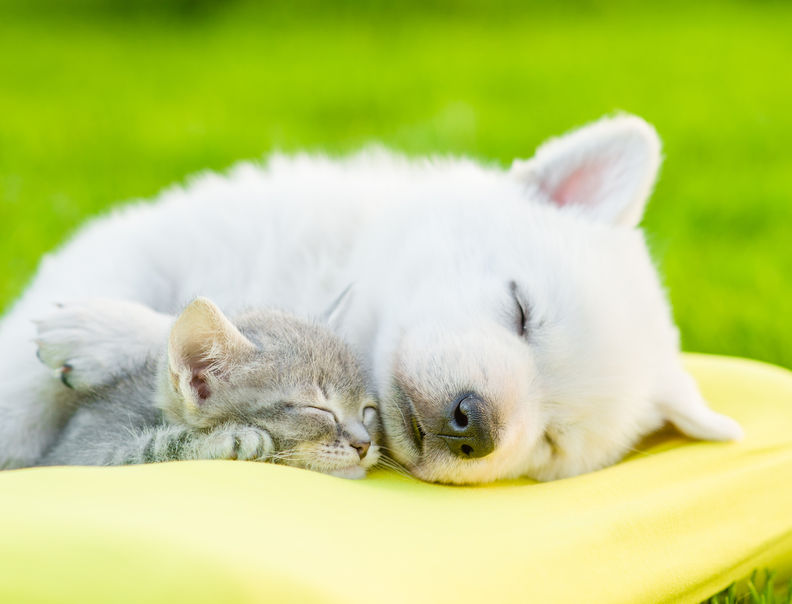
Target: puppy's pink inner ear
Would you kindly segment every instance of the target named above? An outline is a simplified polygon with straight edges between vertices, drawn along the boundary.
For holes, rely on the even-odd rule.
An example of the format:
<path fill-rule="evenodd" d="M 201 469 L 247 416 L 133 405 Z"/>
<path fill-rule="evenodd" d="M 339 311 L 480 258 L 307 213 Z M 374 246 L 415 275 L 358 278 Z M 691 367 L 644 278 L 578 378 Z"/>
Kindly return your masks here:
<path fill-rule="evenodd" d="M 584 203 L 599 197 L 602 187 L 602 177 L 604 166 L 599 162 L 588 162 L 567 175 L 554 190 L 548 192 L 553 202 L 560 206 L 564 206 Z"/>

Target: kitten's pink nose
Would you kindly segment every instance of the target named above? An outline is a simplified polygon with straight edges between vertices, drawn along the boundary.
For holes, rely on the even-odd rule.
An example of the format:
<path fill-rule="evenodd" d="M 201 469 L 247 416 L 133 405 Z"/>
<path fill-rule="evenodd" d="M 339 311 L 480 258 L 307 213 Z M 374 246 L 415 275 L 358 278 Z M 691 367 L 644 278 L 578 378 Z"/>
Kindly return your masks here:
<path fill-rule="evenodd" d="M 360 442 L 354 442 L 350 443 L 352 447 L 356 449 L 361 460 L 366 456 L 371 444 L 370 441 L 362 441 Z"/>

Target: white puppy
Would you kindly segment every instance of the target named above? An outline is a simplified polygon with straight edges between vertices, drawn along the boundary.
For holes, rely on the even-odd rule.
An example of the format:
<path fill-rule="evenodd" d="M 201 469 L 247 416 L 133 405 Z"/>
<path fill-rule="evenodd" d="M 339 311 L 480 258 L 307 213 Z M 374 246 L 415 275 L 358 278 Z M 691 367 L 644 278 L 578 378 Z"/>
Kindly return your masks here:
<path fill-rule="evenodd" d="M 653 129 L 637 117 L 624 116 L 602 120 L 541 146 L 532 160 L 515 162 L 508 172 L 462 159 L 411 160 L 376 149 L 339 161 L 314 156 L 272 157 L 264 167 L 242 163 L 225 176 L 207 174 L 163 193 L 156 202 L 133 205 L 90 223 L 68 245 L 44 260 L 34 282 L 0 325 L 0 465 L 26 465 L 39 457 L 70 412 L 73 395 L 35 359 L 33 319 L 48 314 L 51 303 L 98 296 L 137 301 L 171 314 L 196 295 L 209 296 L 229 313 L 246 306 L 278 306 L 303 315 L 318 314 L 349 282 L 356 285 L 338 331 L 357 349 L 370 371 L 392 456 L 422 479 L 454 483 L 483 482 L 505 477 L 528 476 L 544 480 L 574 475 L 614 463 L 639 439 L 668 420 L 691 437 L 716 440 L 738 439 L 742 433 L 736 422 L 709 409 L 679 361 L 677 333 L 638 225 L 658 171 L 661 147 Z M 94 340 L 113 339 L 113 326 L 96 326 Z M 145 334 L 130 348 L 131 361 L 146 346 Z"/>

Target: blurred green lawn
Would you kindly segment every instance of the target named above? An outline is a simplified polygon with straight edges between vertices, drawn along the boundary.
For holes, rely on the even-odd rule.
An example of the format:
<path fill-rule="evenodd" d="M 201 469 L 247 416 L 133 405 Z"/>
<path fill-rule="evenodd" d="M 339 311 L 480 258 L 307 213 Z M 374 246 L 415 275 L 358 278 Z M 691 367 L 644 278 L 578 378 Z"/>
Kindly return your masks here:
<path fill-rule="evenodd" d="M 376 139 L 408 153 L 453 152 L 507 164 L 512 158 L 528 156 L 543 139 L 618 109 L 639 114 L 655 124 L 664 141 L 666 161 L 645 223 L 653 250 L 669 288 L 686 349 L 754 357 L 792 367 L 792 76 L 792 5 L 777 3 L 666 4 L 663 8 L 634 8 L 622 2 L 572 2 L 541 8 L 531 3 L 418 2 L 341 4 L 343 11 L 307 0 L 282 9 L 256 7 L 246 3 L 152 2 L 131 7 L 105 0 L 31 2 L 0 0 L 0 307 L 6 307 L 29 280 L 42 253 L 62 242 L 80 223 L 118 201 L 149 195 L 199 169 L 221 169 L 240 159 L 259 157 L 271 149 L 319 149 L 342 153 Z"/>

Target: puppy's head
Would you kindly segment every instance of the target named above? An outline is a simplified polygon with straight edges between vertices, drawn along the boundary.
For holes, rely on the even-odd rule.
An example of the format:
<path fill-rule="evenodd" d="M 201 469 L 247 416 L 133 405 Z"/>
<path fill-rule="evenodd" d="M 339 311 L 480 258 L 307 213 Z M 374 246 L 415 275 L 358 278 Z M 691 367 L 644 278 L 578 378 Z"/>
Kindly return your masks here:
<path fill-rule="evenodd" d="M 679 363 L 677 334 L 638 225 L 658 171 L 661 147 L 653 129 L 637 117 L 619 117 L 603 120 L 543 145 L 532 160 L 517 163 L 488 190 L 466 190 L 460 199 L 410 208 L 410 241 L 394 254 L 377 308 L 379 327 L 374 340 L 374 366 L 390 453 L 417 476 L 433 482 L 472 483 L 522 475 L 547 480 L 598 469 L 619 459 L 638 439 L 668 420 L 692 437 L 722 440 L 740 437 L 739 427 L 731 420 L 709 410 Z"/>

